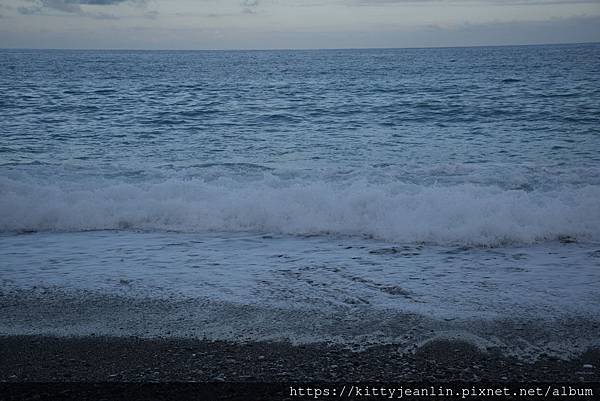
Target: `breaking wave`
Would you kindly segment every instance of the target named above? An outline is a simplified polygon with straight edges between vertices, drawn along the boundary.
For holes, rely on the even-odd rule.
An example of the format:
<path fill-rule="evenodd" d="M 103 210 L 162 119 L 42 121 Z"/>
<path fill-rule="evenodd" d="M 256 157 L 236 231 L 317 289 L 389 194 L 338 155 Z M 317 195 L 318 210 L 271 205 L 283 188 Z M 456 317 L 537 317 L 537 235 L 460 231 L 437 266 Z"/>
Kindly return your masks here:
<path fill-rule="evenodd" d="M 365 236 L 396 242 L 493 246 L 514 243 L 531 243 L 568 237 L 580 240 L 600 240 L 600 186 L 594 186 L 546 191 L 507 190 L 496 187 L 467 184 L 448 186 L 429 186 L 397 183 L 375 184 L 362 180 L 340 186 L 324 181 L 287 182 L 275 178 L 242 183 L 232 180 L 206 181 L 173 179 L 157 183 L 109 183 L 90 185 L 26 183 L 3 177 L 0 181 L 0 232 L 46 231 L 75 231 L 124 229 L 143 230 L 170 230 L 186 232 L 219 231 L 250 231 L 298 235 L 320 235 Z"/>

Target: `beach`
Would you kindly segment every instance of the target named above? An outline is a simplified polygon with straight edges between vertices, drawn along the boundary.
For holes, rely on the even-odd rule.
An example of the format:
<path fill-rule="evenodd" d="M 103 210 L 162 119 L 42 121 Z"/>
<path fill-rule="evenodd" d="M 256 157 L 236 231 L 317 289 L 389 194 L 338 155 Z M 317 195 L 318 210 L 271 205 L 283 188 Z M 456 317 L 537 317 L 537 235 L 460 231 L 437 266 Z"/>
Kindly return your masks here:
<path fill-rule="evenodd" d="M 571 360 L 543 357 L 533 362 L 504 356 L 495 352 L 484 353 L 472 345 L 461 341 L 435 341 L 408 355 L 401 353 L 395 345 L 383 345 L 357 352 L 326 344 L 294 345 L 287 343 L 259 342 L 237 343 L 168 338 L 144 339 L 133 337 L 98 337 L 64 338 L 37 336 L 0 337 L 1 353 L 4 362 L 0 368 L 0 380 L 10 382 L 228 382 L 288 383 L 335 382 L 443 383 L 448 382 L 489 383 L 527 382 L 556 383 L 571 382 L 575 384 L 596 383 L 600 380 L 599 370 L 600 350 L 592 349 Z"/>
<path fill-rule="evenodd" d="M 593 382 L 599 379 L 600 351 L 597 345 L 598 320 L 572 319 L 567 321 L 503 320 L 438 321 L 425 316 L 400 314 L 384 317 L 347 311 L 346 315 L 277 311 L 230 305 L 215 305 L 197 300 L 184 301 L 120 298 L 81 293 L 76 295 L 47 290 L 3 292 L 0 324 L 2 364 L 0 380 L 11 382 L 145 382 L 305 382 L 318 381 L 449 382 L 454 381 L 477 382 Z M 267 325 L 272 334 L 271 339 L 260 330 L 266 321 L 295 323 L 287 327 L 287 341 L 281 326 Z M 307 332 L 322 336 L 322 342 L 289 341 Z M 367 333 L 387 331 L 403 341 L 368 338 Z M 339 334 L 322 326 L 344 325 Z M 218 323 L 218 329 L 208 327 Z"/>

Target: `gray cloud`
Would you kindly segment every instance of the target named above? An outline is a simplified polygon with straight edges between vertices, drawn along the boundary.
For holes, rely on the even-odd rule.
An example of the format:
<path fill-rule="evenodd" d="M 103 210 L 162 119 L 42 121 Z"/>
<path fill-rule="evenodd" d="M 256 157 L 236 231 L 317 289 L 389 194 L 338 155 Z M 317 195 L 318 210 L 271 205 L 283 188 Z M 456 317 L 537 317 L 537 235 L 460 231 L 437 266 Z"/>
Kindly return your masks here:
<path fill-rule="evenodd" d="M 0 48 L 66 48 L 131 49 L 213 49 L 328 48 L 384 47 L 388 48 L 407 47 L 500 45 L 515 44 L 600 42 L 600 16 L 585 17 L 569 17 L 538 21 L 521 21 L 472 24 L 464 24 L 452 27 L 424 25 L 416 28 L 409 27 L 390 30 L 365 30 L 358 28 L 354 30 L 323 31 L 317 30 L 306 31 L 296 30 L 249 30 L 243 27 L 220 31 L 220 35 L 215 35 L 212 29 L 201 25 L 193 27 L 125 25 L 99 31 L 91 26 L 84 26 L 70 30 L 45 30 L 42 35 L 39 30 L 13 30 L 3 21 L 0 25 Z"/>
<path fill-rule="evenodd" d="M 66 0 L 70 2 L 75 2 L 80 4 L 99 5 L 108 5 L 121 3 L 127 0 Z"/>
<path fill-rule="evenodd" d="M 259 0 L 242 0 L 241 4 L 242 8 L 242 12 L 246 14 L 252 14 L 256 13 L 256 9 L 259 5 Z"/>
<path fill-rule="evenodd" d="M 109 6 L 116 5 L 127 2 L 135 2 L 139 3 L 146 0 L 27 0 L 28 2 L 33 3 L 31 6 L 23 6 L 18 8 L 19 13 L 27 15 L 30 14 L 41 14 L 48 10 L 52 10 L 69 13 L 73 13 L 90 16 L 108 17 L 110 15 L 104 13 L 98 14 L 99 13 L 92 14 L 83 12 L 81 5 Z"/>
<path fill-rule="evenodd" d="M 29 7 L 21 6 L 17 8 L 17 10 L 20 14 L 27 15 L 35 14 L 39 14 L 41 11 L 42 10 L 40 6 L 31 6 Z"/>
<path fill-rule="evenodd" d="M 236 11 L 232 12 L 220 12 L 198 13 L 193 14 L 187 13 L 177 13 L 176 16 L 186 16 L 195 15 L 210 18 L 221 18 L 238 16 L 241 14 L 256 14 L 259 6 L 260 2 L 259 0 L 242 0 L 238 3 L 242 10 L 239 12 Z"/>
<path fill-rule="evenodd" d="M 153 10 L 154 11 L 148 11 L 144 13 L 144 17 L 148 19 L 154 19 L 158 18 L 159 14 L 157 11 Z"/>

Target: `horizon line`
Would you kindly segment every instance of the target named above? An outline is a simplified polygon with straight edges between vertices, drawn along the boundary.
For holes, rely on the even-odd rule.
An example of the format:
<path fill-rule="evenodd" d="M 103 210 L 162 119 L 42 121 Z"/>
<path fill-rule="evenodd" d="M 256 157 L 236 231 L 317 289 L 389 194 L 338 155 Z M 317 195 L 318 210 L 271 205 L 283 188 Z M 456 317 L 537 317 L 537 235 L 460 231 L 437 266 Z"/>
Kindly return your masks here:
<path fill-rule="evenodd" d="M 171 48 L 173 49 L 161 48 L 152 49 L 144 48 L 112 48 L 108 47 L 90 48 L 71 48 L 49 47 L 45 48 L 37 47 L 0 47 L 0 50 L 56 51 L 127 51 L 150 52 L 154 51 L 159 52 L 177 51 L 186 52 L 209 52 L 246 51 L 250 52 L 255 51 L 328 51 L 345 50 L 397 50 L 440 49 L 466 48 L 505 47 L 549 46 L 570 45 L 581 45 L 600 44 L 600 41 L 587 41 L 585 42 L 561 42 L 508 44 L 472 45 L 436 46 L 417 46 L 395 47 L 347 47 L 301 48 L 287 48 L 283 47 L 265 48 L 205 48 L 201 49 L 181 48 Z"/>

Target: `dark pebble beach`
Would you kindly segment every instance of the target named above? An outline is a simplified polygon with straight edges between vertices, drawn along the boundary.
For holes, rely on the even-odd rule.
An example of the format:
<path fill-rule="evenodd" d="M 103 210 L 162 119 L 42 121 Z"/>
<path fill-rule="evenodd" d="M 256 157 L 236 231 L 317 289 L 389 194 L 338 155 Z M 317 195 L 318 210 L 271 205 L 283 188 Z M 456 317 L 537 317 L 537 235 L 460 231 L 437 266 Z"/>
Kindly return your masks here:
<path fill-rule="evenodd" d="M 263 342 L 236 343 L 185 339 L 153 339 L 106 337 L 93 337 L 65 338 L 38 336 L 8 336 L 0 338 L 0 380 L 6 382 L 237 382 L 385 381 L 389 382 L 410 381 L 445 382 L 449 381 L 530 382 L 600 382 L 600 349 L 590 349 L 570 361 L 543 355 L 535 361 L 526 362 L 494 352 L 482 352 L 466 342 L 441 340 L 427 344 L 411 354 L 401 353 L 395 345 L 375 346 L 362 351 L 352 351 L 339 346 L 323 344 L 309 345 Z"/>

